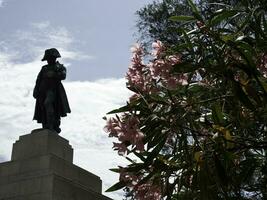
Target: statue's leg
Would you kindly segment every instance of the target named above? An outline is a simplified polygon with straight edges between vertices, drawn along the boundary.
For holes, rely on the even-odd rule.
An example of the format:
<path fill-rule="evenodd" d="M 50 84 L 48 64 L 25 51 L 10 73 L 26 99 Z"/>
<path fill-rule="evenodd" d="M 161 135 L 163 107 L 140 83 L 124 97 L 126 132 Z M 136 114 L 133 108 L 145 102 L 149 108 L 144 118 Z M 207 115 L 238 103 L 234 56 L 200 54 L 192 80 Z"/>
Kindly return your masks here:
<path fill-rule="evenodd" d="M 47 128 L 47 123 L 46 122 L 42 122 L 42 127 L 43 129 L 47 129 L 48 127 Z"/>
<path fill-rule="evenodd" d="M 44 102 L 46 112 L 46 116 L 47 122 L 45 126 L 47 126 L 45 127 L 51 130 L 54 130 L 54 127 L 55 117 L 53 103 L 54 105 L 54 95 L 52 91 L 48 91 L 46 97 L 45 101 Z"/>
<path fill-rule="evenodd" d="M 43 97 L 41 97 L 39 101 L 40 102 L 42 102 L 42 105 L 40 105 L 40 112 L 42 127 L 43 129 L 47 129 L 48 127 L 47 128 L 47 123 L 46 110 L 44 102 L 45 98 Z"/>
<path fill-rule="evenodd" d="M 54 124 L 54 130 L 58 133 L 62 132 L 61 131 L 60 126 L 61 120 L 60 122 L 60 117 L 56 117 Z"/>

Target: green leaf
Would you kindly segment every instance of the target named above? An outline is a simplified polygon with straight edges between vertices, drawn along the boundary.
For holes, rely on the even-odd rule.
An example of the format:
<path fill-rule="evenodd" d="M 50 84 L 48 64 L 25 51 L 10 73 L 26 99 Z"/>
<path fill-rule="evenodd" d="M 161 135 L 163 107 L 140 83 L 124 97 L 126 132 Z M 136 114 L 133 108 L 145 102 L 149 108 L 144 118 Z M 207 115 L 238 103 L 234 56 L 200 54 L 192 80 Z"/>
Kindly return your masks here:
<path fill-rule="evenodd" d="M 119 182 L 115 184 L 105 191 L 106 192 L 111 192 L 119 190 L 126 186 L 125 182 L 119 181 L 121 182 Z"/>
<path fill-rule="evenodd" d="M 153 138 L 152 137 L 148 143 L 148 149 L 151 149 L 152 148 L 159 143 L 162 139 L 162 132 L 163 131 L 160 130 L 156 131 Z"/>
<path fill-rule="evenodd" d="M 169 105 L 168 104 L 168 103 L 167 99 L 158 95 L 152 94 L 150 95 L 151 101 L 152 99 L 154 103 L 155 102 L 159 104 Z"/>
<path fill-rule="evenodd" d="M 241 86 L 240 87 L 239 83 L 235 82 L 234 85 L 234 87 L 235 93 L 241 103 L 243 103 L 243 105 L 244 105 L 248 108 L 252 110 L 255 110 L 255 107 L 250 100 L 243 90 Z"/>
<path fill-rule="evenodd" d="M 224 167 L 222 163 L 216 154 L 215 156 L 214 154 L 214 160 L 215 166 L 217 173 L 218 177 L 220 181 L 223 186 L 227 186 L 228 182 L 228 178 Z"/>
<path fill-rule="evenodd" d="M 201 93 L 199 92 L 203 93 L 207 91 L 208 90 L 205 86 L 197 84 L 198 83 L 192 83 L 194 84 L 190 84 L 187 90 L 193 94 L 197 93 Z"/>
<path fill-rule="evenodd" d="M 237 44 L 239 49 L 240 49 L 242 53 L 244 58 L 248 63 L 250 66 L 255 68 L 255 66 L 252 56 L 256 54 L 255 51 L 254 47 L 253 47 L 249 44 L 243 41 L 239 41 Z"/>
<path fill-rule="evenodd" d="M 162 136 L 161 140 L 158 144 L 152 151 L 152 152 L 149 153 L 145 163 L 147 166 L 151 164 L 154 159 L 155 158 L 157 157 L 159 153 L 162 149 L 165 144 L 167 138 L 166 136 Z"/>
<path fill-rule="evenodd" d="M 174 21 L 196 21 L 195 17 L 193 16 L 182 15 L 178 16 L 173 16 L 169 18 L 169 20 Z"/>
<path fill-rule="evenodd" d="M 111 168 L 113 169 L 108 169 L 113 172 L 118 173 L 120 172 L 120 169 L 118 168 Z"/>
<path fill-rule="evenodd" d="M 184 62 L 174 65 L 171 72 L 174 73 L 186 73 L 195 71 L 198 67 L 199 66 L 195 66 L 193 63 L 189 62 Z"/>
<path fill-rule="evenodd" d="M 235 42 L 231 41 L 228 41 L 227 44 L 232 48 L 238 51 L 240 55 L 248 65 L 248 67 L 246 73 L 248 73 L 249 77 L 251 74 L 249 73 L 254 73 L 256 69 L 255 62 L 253 60 L 252 56 L 255 55 L 255 51 L 251 45 L 243 41 L 239 41 Z M 239 66 L 240 66 L 245 65 L 241 62 L 237 63 L 234 63 Z M 244 67 L 246 66 L 242 66 Z"/>
<path fill-rule="evenodd" d="M 136 163 L 134 164 L 127 165 L 129 166 L 126 168 L 127 173 L 128 172 L 137 172 L 143 169 L 144 169 L 144 163 Z"/>
<path fill-rule="evenodd" d="M 236 67 L 244 71 L 248 76 L 248 77 L 252 77 L 253 73 L 254 75 L 256 71 L 255 72 L 255 68 L 253 68 L 246 64 L 242 63 L 235 63 Z"/>
<path fill-rule="evenodd" d="M 267 30 L 267 22 L 265 16 L 261 17 L 263 18 L 263 25 L 265 30 Z"/>
<path fill-rule="evenodd" d="M 188 3 L 191 8 L 194 15 L 196 19 L 201 20 L 199 21 L 203 21 L 203 19 L 202 18 L 199 10 L 193 2 L 192 0 L 187 0 Z"/>
<path fill-rule="evenodd" d="M 263 89 L 264 89 L 265 93 L 267 93 L 267 85 L 266 78 L 260 77 L 259 80 L 261 84 Z"/>
<path fill-rule="evenodd" d="M 183 35 L 183 36 L 185 40 L 188 45 L 190 51 L 193 51 L 193 45 L 188 35 L 188 32 L 187 34 L 185 30 L 182 31 Z"/>
<path fill-rule="evenodd" d="M 146 177 L 145 177 L 140 181 L 137 183 L 140 184 L 140 185 L 145 183 L 149 181 L 148 180 L 152 178 L 155 173 L 155 171 L 150 172 Z"/>
<path fill-rule="evenodd" d="M 233 41 L 236 37 L 236 35 L 234 34 L 225 34 L 227 35 L 222 35 L 221 38 L 224 42 L 231 41 Z"/>
<path fill-rule="evenodd" d="M 215 104 L 214 106 L 213 104 L 212 111 L 212 117 L 216 125 L 217 124 L 223 124 L 223 115 L 221 111 L 221 108 L 219 104 Z"/>
<path fill-rule="evenodd" d="M 246 158 L 246 160 L 241 161 L 240 164 L 241 169 L 240 178 L 240 182 L 250 183 L 249 182 L 250 180 L 254 178 L 253 177 L 254 171 L 255 171 L 258 164 L 257 159 L 256 159 L 252 156 L 247 155 Z"/>
<path fill-rule="evenodd" d="M 108 114 L 113 114 L 117 113 L 126 112 L 130 110 L 129 107 L 129 105 L 128 105 L 121 107 L 117 109 L 115 109 L 107 113 Z"/>
<path fill-rule="evenodd" d="M 239 23 L 240 24 L 238 28 L 238 25 L 237 26 L 238 29 L 237 29 L 236 33 L 237 35 L 242 32 L 243 32 L 244 29 L 249 26 L 249 22 L 251 19 L 252 13 L 254 12 L 250 11 L 252 12 L 248 13 L 246 17 L 245 16 L 243 21 Z"/>
<path fill-rule="evenodd" d="M 186 41 L 185 43 L 181 43 L 177 45 L 173 48 L 175 51 L 176 52 L 184 52 L 191 51 L 192 47 L 192 44 L 188 44 Z"/>
<path fill-rule="evenodd" d="M 142 161 L 145 162 L 145 160 L 146 160 L 144 156 L 139 153 L 135 151 L 132 152 Z"/>
<path fill-rule="evenodd" d="M 214 26 L 231 17 L 232 17 L 238 13 L 238 11 L 234 10 L 225 10 L 216 15 L 210 20 L 209 25 L 210 26 Z"/>
<path fill-rule="evenodd" d="M 255 88 L 248 84 L 247 84 L 241 88 L 243 88 L 243 89 L 246 93 L 247 95 L 248 93 L 249 98 L 253 99 L 258 105 L 261 105 L 261 100 L 255 89 Z"/>

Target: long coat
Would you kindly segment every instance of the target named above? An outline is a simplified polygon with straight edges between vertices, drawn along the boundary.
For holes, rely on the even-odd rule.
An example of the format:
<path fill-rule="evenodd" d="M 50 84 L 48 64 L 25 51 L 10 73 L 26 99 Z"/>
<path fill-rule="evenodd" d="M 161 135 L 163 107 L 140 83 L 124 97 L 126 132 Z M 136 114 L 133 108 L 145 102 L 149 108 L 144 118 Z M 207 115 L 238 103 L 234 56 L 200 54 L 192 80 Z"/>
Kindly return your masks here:
<path fill-rule="evenodd" d="M 53 107 L 54 107 L 54 113 L 56 117 L 57 118 L 64 117 L 69 113 L 71 112 L 68 101 L 66 93 L 62 83 L 61 84 L 61 80 L 64 80 L 66 77 L 66 68 L 61 64 L 57 62 L 55 68 L 54 66 L 54 71 L 56 75 L 54 79 L 53 80 L 53 91 L 55 96 L 54 97 L 55 99 Z M 48 70 L 50 66 L 48 65 L 44 65 L 46 66 L 43 66 L 37 77 L 36 84 L 34 88 L 33 94 L 34 98 L 36 98 L 35 110 L 33 119 L 38 121 L 36 122 L 41 123 L 45 123 L 46 121 L 46 115 L 45 110 L 44 103 L 46 96 L 47 90 L 49 89 L 47 86 L 46 78 Z"/>

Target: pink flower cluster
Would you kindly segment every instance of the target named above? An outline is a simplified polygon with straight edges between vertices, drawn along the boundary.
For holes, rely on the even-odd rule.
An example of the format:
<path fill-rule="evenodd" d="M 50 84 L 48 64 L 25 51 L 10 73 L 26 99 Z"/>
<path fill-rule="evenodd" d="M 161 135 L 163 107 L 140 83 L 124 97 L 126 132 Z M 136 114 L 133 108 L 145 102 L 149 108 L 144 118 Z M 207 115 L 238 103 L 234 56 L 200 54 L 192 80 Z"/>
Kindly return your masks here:
<path fill-rule="evenodd" d="M 152 84 L 153 80 L 158 81 L 160 80 L 160 84 L 170 89 L 174 89 L 178 85 L 188 85 L 188 78 L 186 74 L 171 74 L 171 71 L 174 65 L 181 63 L 181 55 L 174 55 L 166 56 L 165 53 L 166 48 L 164 46 L 161 41 L 155 41 L 152 45 L 152 55 L 154 59 L 146 65 L 142 62 L 143 56 L 143 51 L 139 44 L 135 44 L 131 49 L 133 54 L 130 67 L 126 75 L 127 80 L 130 87 L 137 88 L 140 92 L 152 93 L 158 91 L 158 87 Z"/>
<path fill-rule="evenodd" d="M 144 64 L 143 59 L 144 54 L 143 50 L 139 44 L 135 44 L 131 49 L 133 55 L 131 60 L 131 64 L 126 75 L 127 83 L 130 89 L 134 89 L 135 93 L 129 100 L 130 104 L 143 96 L 144 93 L 147 94 L 155 93 L 161 90 L 163 86 L 169 89 L 173 89 L 177 87 L 177 85 L 188 85 L 188 79 L 187 74 L 179 73 L 181 74 L 175 74 L 171 73 L 174 66 L 182 62 L 179 54 L 166 56 L 166 49 L 160 41 L 155 41 L 152 45 L 153 50 L 152 53 L 153 59 L 148 64 Z M 107 120 L 104 129 L 110 135 L 108 136 L 118 138 L 119 142 L 115 142 L 113 147 L 118 153 L 118 154 L 123 156 L 130 153 L 130 150 L 142 152 L 144 151 L 144 141 L 143 143 L 144 135 L 140 129 L 140 122 L 137 116 L 131 113 L 125 113 L 120 116 L 117 115 L 108 119 Z M 138 174 L 142 173 L 137 171 L 138 175 L 132 173 L 127 171 L 127 168 L 121 168 L 120 173 L 120 180 L 127 184 L 128 187 L 133 189 L 133 193 L 136 200 L 160 200 L 162 197 L 162 188 L 152 180 L 147 181 L 141 185 L 140 182 L 144 177 Z"/>
<path fill-rule="evenodd" d="M 145 183 L 147 184 L 137 185 L 137 187 L 135 189 L 135 199 L 140 200 L 160 200 L 162 196 L 160 187 L 156 185 L 154 185 L 150 183 Z"/>
<path fill-rule="evenodd" d="M 125 170 L 127 169 L 121 168 L 120 173 L 120 181 L 127 183 L 127 186 L 133 189 L 134 193 L 134 196 L 136 200 L 160 200 L 162 196 L 161 188 L 157 185 L 153 184 L 150 182 L 149 182 L 142 184 L 138 184 L 139 180 L 140 182 L 142 178 L 142 176 L 138 176 L 130 173 Z"/>
<path fill-rule="evenodd" d="M 119 180 L 127 184 L 127 186 L 132 187 L 136 185 L 137 185 L 137 184 L 141 179 L 141 177 L 128 172 L 127 171 L 125 168 L 121 167 L 120 168 L 120 175 Z"/>
<path fill-rule="evenodd" d="M 157 57 L 157 58 L 163 56 L 164 50 L 165 52 L 165 47 L 163 45 L 161 41 L 158 40 L 152 43 L 152 50 L 153 48 L 152 52 L 152 56 Z"/>
<path fill-rule="evenodd" d="M 145 69 L 146 67 L 142 60 L 143 58 L 143 50 L 139 44 L 135 44 L 131 49 L 131 50 L 133 54 L 129 68 L 127 73 L 126 74 L 126 78 L 128 81 L 128 85 L 137 89 L 142 92 L 148 92 L 150 91 L 150 87 L 151 79 L 150 73 L 145 73 Z"/>
<path fill-rule="evenodd" d="M 175 55 L 165 56 L 164 58 L 163 54 L 165 49 L 161 42 L 157 41 L 152 44 L 153 51 L 152 54 L 153 55 L 155 59 L 150 63 L 148 65 L 150 69 L 153 78 L 161 81 L 164 86 L 168 88 L 173 89 L 178 85 L 186 85 L 188 84 L 187 79 L 187 75 L 185 74 L 181 74 L 177 75 L 171 74 L 171 71 L 174 65 L 181 63 L 181 56 L 179 55 Z"/>
<path fill-rule="evenodd" d="M 144 151 L 144 144 L 143 142 L 144 134 L 140 131 L 139 126 L 139 121 L 137 117 L 133 115 L 130 115 L 125 113 L 125 114 L 120 117 L 118 117 L 118 116 L 107 119 L 107 123 L 105 127 L 104 128 L 105 131 L 109 133 L 109 137 L 117 137 L 120 142 L 121 143 L 117 143 L 113 142 L 114 146 L 113 145 L 114 150 L 117 150 L 119 155 L 124 155 L 129 153 L 127 146 L 131 144 L 132 146 L 136 148 L 137 151 Z"/>

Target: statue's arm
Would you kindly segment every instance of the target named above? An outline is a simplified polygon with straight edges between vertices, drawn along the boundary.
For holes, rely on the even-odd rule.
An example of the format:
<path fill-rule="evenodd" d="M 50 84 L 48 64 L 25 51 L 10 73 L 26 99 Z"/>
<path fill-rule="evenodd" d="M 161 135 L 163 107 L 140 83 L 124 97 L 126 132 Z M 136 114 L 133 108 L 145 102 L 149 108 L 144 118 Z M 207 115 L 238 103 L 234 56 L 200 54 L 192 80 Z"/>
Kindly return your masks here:
<path fill-rule="evenodd" d="M 58 62 L 58 66 L 57 75 L 60 80 L 62 80 L 66 79 L 66 75 L 67 71 L 65 67 L 63 66 L 65 65 L 63 65 L 59 63 Z"/>

